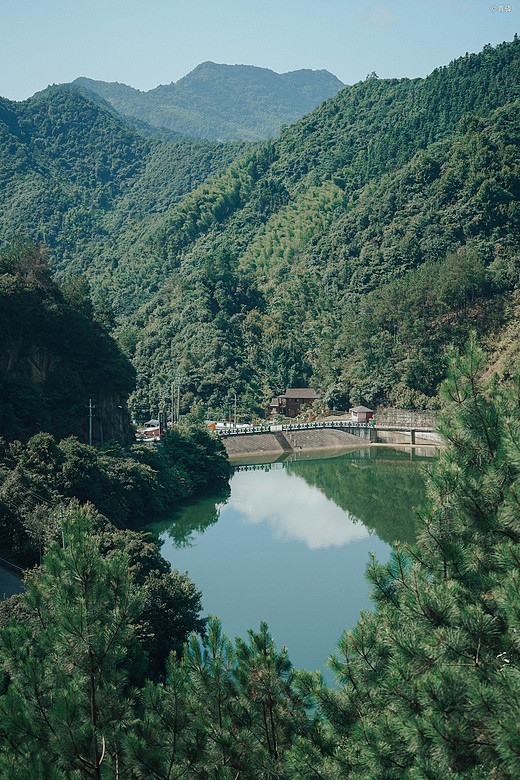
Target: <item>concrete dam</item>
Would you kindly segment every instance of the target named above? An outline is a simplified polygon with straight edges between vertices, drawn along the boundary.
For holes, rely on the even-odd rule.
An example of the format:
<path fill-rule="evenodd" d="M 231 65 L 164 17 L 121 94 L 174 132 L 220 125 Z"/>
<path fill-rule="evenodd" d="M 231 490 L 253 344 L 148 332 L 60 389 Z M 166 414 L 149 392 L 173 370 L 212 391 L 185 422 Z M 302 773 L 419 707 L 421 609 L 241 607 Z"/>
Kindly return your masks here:
<path fill-rule="evenodd" d="M 295 452 L 358 448 L 365 445 L 378 443 L 414 445 L 435 445 L 440 443 L 440 437 L 433 429 L 404 429 L 393 427 L 384 427 L 341 421 L 306 423 L 295 425 L 282 425 L 258 426 L 247 429 L 228 430 L 221 432 L 229 458 L 253 455 L 280 455 Z"/>

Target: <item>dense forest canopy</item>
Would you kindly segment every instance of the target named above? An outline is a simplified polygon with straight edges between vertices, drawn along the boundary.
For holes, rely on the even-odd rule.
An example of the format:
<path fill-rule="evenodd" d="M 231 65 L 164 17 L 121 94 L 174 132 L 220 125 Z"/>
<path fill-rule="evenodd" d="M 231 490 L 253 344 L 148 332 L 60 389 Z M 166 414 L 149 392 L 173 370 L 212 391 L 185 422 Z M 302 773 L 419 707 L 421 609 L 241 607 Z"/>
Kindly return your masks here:
<path fill-rule="evenodd" d="M 25 443 L 0 439 L 0 540 L 5 556 L 24 568 L 36 561 L 55 535 L 59 519 L 78 503 L 94 507 L 117 528 L 139 528 L 145 525 L 151 516 L 160 517 L 175 510 L 182 501 L 209 491 L 227 492 L 230 469 L 222 442 L 197 428 L 170 431 L 164 436 L 160 449 L 148 443 L 135 443 L 125 448 L 113 442 L 97 448 L 81 442 L 75 436 L 59 439 L 44 431 L 33 436 Z"/>
<path fill-rule="evenodd" d="M 4 194 L 0 222 L 0 239 L 8 243 L 17 232 L 34 241 L 42 241 L 51 249 L 53 270 L 62 277 L 87 272 L 96 283 L 95 294 L 99 294 L 99 279 L 104 273 L 107 278 L 131 252 L 132 246 L 147 236 L 162 214 L 208 177 L 225 168 L 247 148 L 242 143 L 218 144 L 189 139 L 164 142 L 152 137 L 146 137 L 100 102 L 92 102 L 80 89 L 52 88 L 21 103 L 0 99 L 0 185 Z M 150 253 L 145 250 L 141 260 Z"/>
<path fill-rule="evenodd" d="M 166 378 L 180 368 L 187 375 L 185 409 L 198 397 L 214 410 L 225 409 L 230 395 L 239 392 L 244 409 L 291 384 L 321 386 L 337 406 L 357 402 L 424 407 L 433 404 L 442 375 L 445 345 L 465 337 L 470 327 L 495 338 L 517 284 L 519 183 L 518 153 L 519 45 L 518 40 L 462 58 L 423 80 L 382 81 L 374 77 L 343 91 L 207 185 L 203 185 L 175 208 L 151 239 L 155 252 L 172 271 L 165 288 L 129 320 L 135 347 L 134 364 L 138 371 L 138 390 L 133 399 L 136 407 L 148 408 Z"/>

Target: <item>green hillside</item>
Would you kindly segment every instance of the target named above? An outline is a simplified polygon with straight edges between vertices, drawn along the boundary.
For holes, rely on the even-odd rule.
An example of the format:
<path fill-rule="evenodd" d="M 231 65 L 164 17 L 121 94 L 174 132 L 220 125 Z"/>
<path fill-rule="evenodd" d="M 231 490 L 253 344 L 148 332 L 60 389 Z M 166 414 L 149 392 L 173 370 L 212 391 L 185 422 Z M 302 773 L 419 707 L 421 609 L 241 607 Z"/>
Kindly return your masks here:
<path fill-rule="evenodd" d="M 315 71 L 306 69 L 280 74 L 265 68 L 242 65 L 225 65 L 205 61 L 178 82 L 160 86 L 147 92 L 142 92 L 123 84 L 99 81 L 83 78 L 76 79 L 73 83 L 100 95 L 121 114 L 134 117 L 154 126 L 167 128 L 185 135 L 209 140 L 226 141 L 241 139 L 252 141 L 277 136 L 283 124 L 292 123 L 330 97 L 334 96 L 344 85 L 334 76 L 325 70 Z"/>
<path fill-rule="evenodd" d="M 503 327 L 511 327 L 518 276 L 518 238 L 519 40 L 462 57 L 424 79 L 380 80 L 373 77 L 343 90 L 273 139 L 256 146 L 161 141 L 141 136 L 111 112 L 71 89 L 52 89 L 20 105 L 3 101 L 2 144 L 6 195 L 0 217 L 0 235 L 8 237 L 21 228 L 31 237 L 44 238 L 52 250 L 54 267 L 60 276 L 86 273 L 96 294 L 109 297 L 118 318 L 117 337 L 137 370 L 138 387 L 131 400 L 134 413 L 147 418 L 170 393 L 173 381 L 181 374 L 182 414 L 223 414 L 236 392 L 241 412 L 260 411 L 269 395 L 293 384 L 322 386 L 326 400 L 339 407 L 355 402 L 421 407 L 435 405 L 447 344 L 463 339 L 474 328 L 493 346 Z"/>
<path fill-rule="evenodd" d="M 158 263 L 173 269 L 167 286 L 132 318 L 133 359 L 139 374 L 135 406 L 143 409 L 162 393 L 178 369 L 185 375 L 185 412 L 198 397 L 216 411 L 224 409 L 236 391 L 245 410 L 288 384 L 319 384 L 336 407 L 356 402 L 427 406 L 433 403 L 444 368 L 445 345 L 464 338 L 471 327 L 490 337 L 502 326 L 518 277 L 518 157 L 519 41 L 462 58 L 423 80 L 381 81 L 374 78 L 348 88 L 213 181 L 199 188 L 174 209 L 150 240 Z M 129 263 L 122 271 L 117 295 L 133 288 L 135 271 Z"/>
<path fill-rule="evenodd" d="M 3 196 L 0 208 L 0 242 L 8 242 L 18 231 L 31 240 L 45 242 L 53 254 L 52 260 L 55 271 L 69 275 L 97 269 L 98 276 L 117 264 L 141 234 L 149 232 L 159 216 L 209 176 L 224 168 L 244 150 L 243 144 L 218 144 L 184 139 L 170 142 L 147 138 L 116 116 L 102 101 L 94 102 L 79 90 L 52 88 L 22 103 L 0 99 L 0 185 Z"/>

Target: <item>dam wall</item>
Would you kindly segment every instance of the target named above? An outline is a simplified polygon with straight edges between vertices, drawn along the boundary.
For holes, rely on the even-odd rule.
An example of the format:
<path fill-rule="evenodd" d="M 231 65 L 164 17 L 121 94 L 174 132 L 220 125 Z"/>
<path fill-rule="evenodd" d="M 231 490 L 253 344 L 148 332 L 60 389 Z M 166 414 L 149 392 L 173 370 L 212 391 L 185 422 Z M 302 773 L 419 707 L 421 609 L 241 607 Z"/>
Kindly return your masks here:
<path fill-rule="evenodd" d="M 276 454 L 281 455 L 285 453 L 305 451 L 315 451 L 333 449 L 357 448 L 368 443 L 366 439 L 349 433 L 341 429 L 320 428 L 316 429 L 299 430 L 252 434 L 241 436 L 229 436 L 224 439 L 224 444 L 229 457 L 235 457 L 245 455 Z"/>

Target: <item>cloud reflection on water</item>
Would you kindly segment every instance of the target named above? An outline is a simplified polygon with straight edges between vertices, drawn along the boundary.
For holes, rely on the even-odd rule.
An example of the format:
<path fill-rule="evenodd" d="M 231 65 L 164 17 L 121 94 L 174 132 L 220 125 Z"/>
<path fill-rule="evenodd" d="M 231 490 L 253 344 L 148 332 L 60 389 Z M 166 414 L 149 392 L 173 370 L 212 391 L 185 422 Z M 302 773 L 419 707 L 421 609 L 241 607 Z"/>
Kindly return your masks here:
<path fill-rule="evenodd" d="M 263 473 L 254 471 L 237 472 L 233 477 L 231 499 L 227 505 L 242 516 L 243 522 L 251 525 L 267 522 L 271 528 L 274 538 L 281 540 L 294 540 L 302 542 L 311 550 L 341 547 L 354 541 L 366 538 L 371 534 L 358 518 L 340 508 L 317 489 L 308 485 L 303 479 L 284 470 L 272 470 L 269 475 L 268 487 Z"/>

